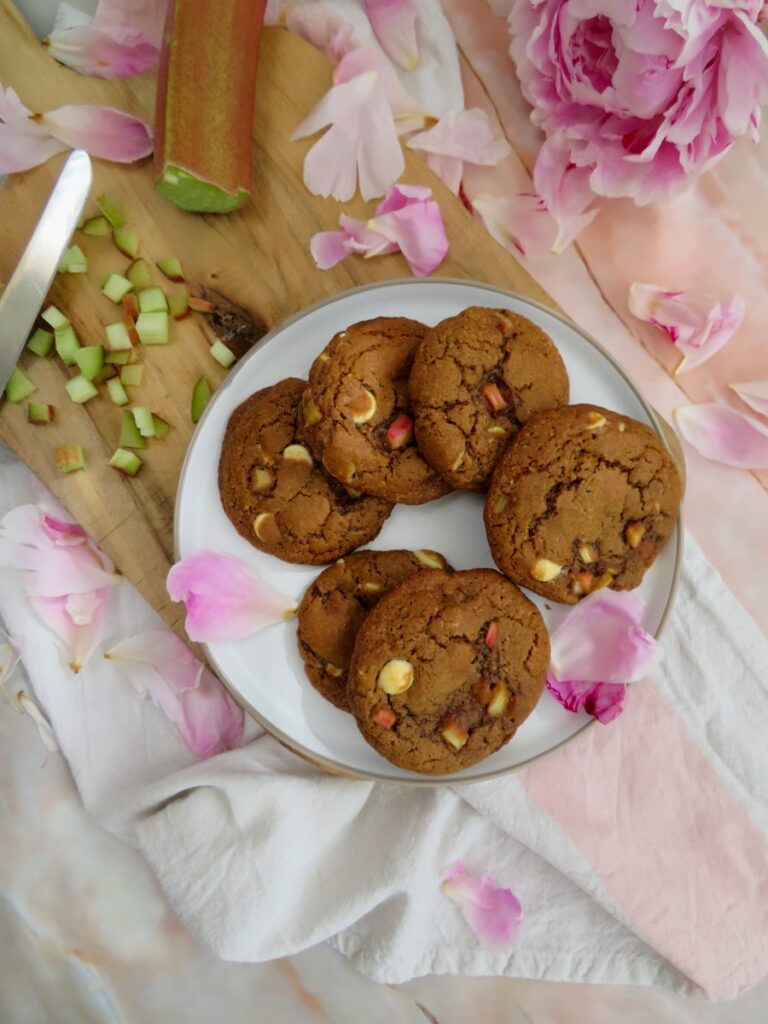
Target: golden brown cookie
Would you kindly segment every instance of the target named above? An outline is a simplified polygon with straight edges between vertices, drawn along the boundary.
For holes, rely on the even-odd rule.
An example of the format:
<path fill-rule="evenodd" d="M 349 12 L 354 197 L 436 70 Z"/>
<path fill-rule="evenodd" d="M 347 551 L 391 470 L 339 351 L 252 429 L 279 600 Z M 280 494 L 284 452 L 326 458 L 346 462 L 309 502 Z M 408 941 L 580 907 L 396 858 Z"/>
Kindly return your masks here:
<path fill-rule="evenodd" d="M 505 309 L 471 307 L 443 321 L 427 333 L 416 354 L 410 376 L 410 387 L 418 446 L 426 459 L 455 489 L 470 490 L 481 489 L 513 434 L 534 412 L 568 403 L 569 383 L 563 360 L 549 336 L 529 319 Z"/>
<path fill-rule="evenodd" d="M 536 607 L 509 581 L 493 570 L 477 569 L 452 573 L 436 571 L 411 575 L 382 598 L 364 620 L 358 632 L 349 671 L 348 692 L 350 708 L 366 741 L 391 762 L 409 770 L 430 774 L 451 774 L 479 761 L 503 747 L 534 708 L 542 692 L 549 660 L 549 641 L 545 624 Z"/>
<path fill-rule="evenodd" d="M 384 594 L 407 577 L 426 568 L 448 569 L 447 561 L 437 552 L 422 550 L 413 551 L 403 550 L 380 551 L 365 550 L 352 553 L 327 568 L 317 577 L 304 594 L 298 613 L 298 644 L 308 678 L 320 694 L 342 710 L 348 710 L 347 692 L 347 673 L 357 632 L 365 616 Z"/>
<path fill-rule="evenodd" d="M 307 382 L 294 378 L 288 378 L 251 396 L 235 410 L 230 418 L 223 441 L 219 464 L 219 491 L 225 512 L 239 533 L 259 549 L 291 563 L 322 564 L 333 560 L 374 538 L 391 512 L 392 503 L 379 498 L 354 496 L 318 466 L 306 447 L 296 441 L 296 412 Z"/>
<path fill-rule="evenodd" d="M 677 520 L 682 493 L 681 480 L 672 457 L 654 429 L 631 418 L 596 406 L 583 404 L 536 414 L 521 428 L 493 472 L 485 503 L 485 524 L 493 557 L 500 569 L 515 582 L 551 600 L 571 604 L 603 585 L 619 590 L 635 588 L 669 538 Z"/>
<path fill-rule="evenodd" d="M 411 404 L 408 391 L 408 378 L 415 351 L 427 329 L 422 323 L 402 317 L 381 317 L 352 325 L 336 335 L 313 363 L 299 418 L 300 435 L 329 473 L 345 485 L 360 492 L 407 504 L 423 504 L 447 493 L 451 489 L 422 457 L 415 445 Z"/>

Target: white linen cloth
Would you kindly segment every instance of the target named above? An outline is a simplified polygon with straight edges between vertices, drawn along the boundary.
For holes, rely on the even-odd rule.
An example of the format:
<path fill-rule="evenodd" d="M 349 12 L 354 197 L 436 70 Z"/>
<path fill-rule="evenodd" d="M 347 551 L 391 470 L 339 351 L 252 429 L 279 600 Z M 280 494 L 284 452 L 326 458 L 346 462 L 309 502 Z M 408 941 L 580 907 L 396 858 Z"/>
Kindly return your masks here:
<path fill-rule="evenodd" d="M 64 668 L 57 642 L 28 610 L 14 573 L 0 569 L 0 614 L 21 650 L 35 693 L 51 722 L 88 810 L 105 826 L 142 850 L 158 875 L 170 902 L 188 926 L 225 959 L 256 961 L 287 955 L 324 940 L 348 956 L 359 970 L 380 981 L 395 983 L 426 973 L 504 974 L 541 979 L 662 985 L 678 989 L 701 983 L 715 995 L 733 994 L 704 978 L 692 979 L 631 930 L 605 879 L 515 776 L 473 786 L 415 789 L 334 778 L 304 763 L 250 723 L 243 747 L 199 764 L 183 746 L 160 710 L 141 697 L 101 654 L 114 641 L 136 631 L 158 626 L 158 618 L 126 580 L 113 591 L 104 642 L 77 677 Z M 656 679 L 763 837 L 768 836 L 768 758 L 762 725 L 768 704 L 760 668 L 768 665 L 768 644 L 688 537 L 685 570 L 678 602 L 664 640 L 665 659 Z M 459 858 L 476 874 L 486 872 L 515 891 L 524 906 L 525 919 L 519 943 L 509 954 L 484 950 L 439 886 L 443 872 Z M 19 503 L 50 499 L 31 473 L 2 448 L 0 452 L 0 516 Z M 596 729 L 622 730 L 627 713 L 610 726 Z M 647 899 L 664 898 L 649 887 Z M 755 875 L 755 899 L 763 882 Z M 738 701 L 729 687 L 738 683 Z M 630 694 L 630 706 L 643 685 Z"/>

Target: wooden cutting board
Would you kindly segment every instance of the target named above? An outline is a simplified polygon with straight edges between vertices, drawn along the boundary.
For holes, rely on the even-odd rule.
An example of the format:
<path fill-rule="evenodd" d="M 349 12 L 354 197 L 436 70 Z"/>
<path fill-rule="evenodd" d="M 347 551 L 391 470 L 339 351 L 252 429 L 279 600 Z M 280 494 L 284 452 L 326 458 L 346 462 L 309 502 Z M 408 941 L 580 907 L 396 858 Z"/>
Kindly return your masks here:
<path fill-rule="evenodd" d="M 121 206 L 148 262 L 173 254 L 182 260 L 192 294 L 212 289 L 249 311 L 260 334 L 304 306 L 354 286 L 406 276 L 409 268 L 398 254 L 369 260 L 351 257 L 330 271 L 318 271 L 310 257 L 309 240 L 316 231 L 336 228 L 341 205 L 312 196 L 302 182 L 302 161 L 313 140 L 290 143 L 290 134 L 330 85 L 331 68 L 322 56 L 300 38 L 273 27 L 264 32 L 259 64 L 254 132 L 254 187 L 251 201 L 239 212 L 225 216 L 203 216 L 182 212 L 154 193 L 150 160 L 133 167 L 95 161 L 93 197 L 105 191 Z M 41 360 L 26 351 L 20 364 L 39 389 L 33 398 L 56 406 L 56 422 L 42 427 L 26 423 L 24 405 L 0 404 L 0 434 L 106 551 L 166 621 L 179 631 L 183 608 L 169 602 L 163 581 L 173 558 L 173 509 L 180 467 L 191 436 L 190 401 L 194 381 L 203 374 L 216 387 L 225 374 L 207 352 L 214 335 L 207 317 L 197 314 L 172 326 L 171 344 L 139 350 L 145 369 L 143 386 L 130 391 L 133 403 L 146 405 L 173 425 L 169 436 L 140 453 L 145 464 L 135 479 L 124 478 L 107 465 L 117 444 L 121 412 L 104 394 L 79 407 L 71 403 L 62 388 L 70 374 L 57 358 Z M 153 73 L 113 82 L 84 77 L 53 62 L 9 0 L 0 0 L 0 63 L 3 84 L 12 86 L 29 109 L 41 112 L 70 102 L 112 105 L 152 121 L 155 81 Z M 407 150 L 404 182 L 429 184 L 440 203 L 451 248 L 439 275 L 485 281 L 555 306 L 523 268 L 493 240 L 415 154 Z M 101 344 L 104 324 L 119 319 L 119 309 L 99 292 L 102 271 L 124 269 L 128 263 L 107 238 L 88 238 L 78 233 L 76 239 L 89 257 L 88 275 L 58 275 L 49 298 L 68 315 L 84 344 Z M 9 280 L 65 158 L 59 157 L 32 171 L 12 176 L 0 193 L 0 282 Z M 87 470 L 65 476 L 54 467 L 53 449 L 63 443 L 80 443 L 86 451 Z M 357 198 L 342 208 L 357 217 L 372 209 Z M 98 213 L 90 200 L 85 213 Z"/>

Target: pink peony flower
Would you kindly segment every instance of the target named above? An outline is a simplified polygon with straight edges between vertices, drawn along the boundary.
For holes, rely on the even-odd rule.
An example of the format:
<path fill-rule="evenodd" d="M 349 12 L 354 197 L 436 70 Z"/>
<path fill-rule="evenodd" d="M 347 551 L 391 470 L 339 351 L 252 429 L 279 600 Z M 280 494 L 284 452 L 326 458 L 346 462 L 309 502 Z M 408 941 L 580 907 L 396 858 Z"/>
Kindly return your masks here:
<path fill-rule="evenodd" d="M 548 147 L 559 149 L 572 167 L 588 170 L 591 190 L 600 196 L 628 196 L 640 204 L 671 197 L 683 190 L 697 174 L 714 164 L 742 134 L 756 139 L 760 116 L 759 104 L 768 100 L 768 41 L 756 25 L 763 0 L 626 0 L 513 0 L 507 22 L 512 39 L 510 49 L 525 96 L 533 107 L 531 118 L 548 136 Z"/>

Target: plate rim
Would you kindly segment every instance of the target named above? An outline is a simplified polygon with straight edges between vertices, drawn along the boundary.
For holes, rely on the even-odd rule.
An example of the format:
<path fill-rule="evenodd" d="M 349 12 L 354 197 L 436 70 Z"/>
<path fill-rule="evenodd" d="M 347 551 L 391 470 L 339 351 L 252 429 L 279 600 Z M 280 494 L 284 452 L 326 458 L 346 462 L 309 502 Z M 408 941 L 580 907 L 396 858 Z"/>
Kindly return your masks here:
<path fill-rule="evenodd" d="M 258 341 L 225 379 L 208 404 L 191 437 L 181 465 L 174 503 L 173 536 L 174 563 L 180 559 L 179 543 L 180 495 L 185 482 L 193 448 L 217 399 L 223 396 L 230 384 L 245 368 L 253 356 L 288 326 L 328 305 L 354 295 L 386 288 L 429 284 L 476 287 L 528 304 L 550 315 L 578 334 L 609 362 L 627 384 L 647 414 L 653 427 L 677 465 L 678 459 L 667 441 L 666 424 L 611 353 L 587 331 L 561 312 L 537 300 L 508 289 L 475 280 L 451 277 L 399 278 L 365 284 L 333 294 L 304 307 L 275 325 Z M 495 769 L 469 779 L 451 775 L 417 778 L 395 778 L 372 771 L 353 768 L 311 751 L 293 739 L 272 723 L 235 689 L 206 642 L 199 642 L 206 660 L 234 700 L 278 742 L 303 760 L 334 776 L 395 785 L 434 787 L 444 785 L 460 786 L 485 782 L 511 774 L 531 765 L 548 756 L 579 737 L 597 724 L 597 719 L 591 718 L 578 730 L 546 750 L 512 766 Z M 664 632 L 677 596 L 682 566 L 684 537 L 683 508 L 681 504 L 676 525 L 675 558 L 670 589 L 659 624 L 653 635 L 658 640 Z"/>

